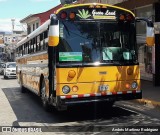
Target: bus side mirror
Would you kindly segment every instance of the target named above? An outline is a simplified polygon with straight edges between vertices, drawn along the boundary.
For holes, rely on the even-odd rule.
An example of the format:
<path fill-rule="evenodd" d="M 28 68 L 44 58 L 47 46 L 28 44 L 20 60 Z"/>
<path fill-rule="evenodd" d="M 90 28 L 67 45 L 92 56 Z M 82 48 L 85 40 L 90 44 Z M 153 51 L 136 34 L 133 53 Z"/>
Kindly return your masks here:
<path fill-rule="evenodd" d="M 50 18 L 51 21 L 50 22 L 49 30 L 48 35 L 48 45 L 52 47 L 54 47 L 58 45 L 59 43 L 59 22 L 56 15 L 54 13 Z"/>
<path fill-rule="evenodd" d="M 147 19 L 148 18 L 139 17 L 141 18 L 137 17 L 136 16 L 136 20 L 135 18 L 136 22 L 141 22 L 142 21 L 146 22 L 146 27 L 147 25 L 146 30 L 146 40 L 147 46 L 154 46 L 155 44 L 154 31 L 154 29 L 153 22 Z"/>
<path fill-rule="evenodd" d="M 154 27 L 148 26 L 147 24 L 146 33 L 147 31 L 146 36 L 146 40 L 147 46 L 154 46 L 155 42 L 154 33 Z"/>

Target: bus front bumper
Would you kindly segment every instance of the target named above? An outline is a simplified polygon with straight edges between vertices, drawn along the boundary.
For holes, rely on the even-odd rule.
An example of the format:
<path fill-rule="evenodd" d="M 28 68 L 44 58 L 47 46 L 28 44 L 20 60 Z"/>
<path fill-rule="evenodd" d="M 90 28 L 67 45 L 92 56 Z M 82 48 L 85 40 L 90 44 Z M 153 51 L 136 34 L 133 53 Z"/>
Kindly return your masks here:
<path fill-rule="evenodd" d="M 108 95 L 103 93 L 104 94 L 87 94 L 83 96 L 81 95 L 76 95 L 64 96 L 60 96 L 59 98 L 62 105 L 66 105 L 79 104 L 87 103 L 100 102 L 108 102 L 115 101 L 128 100 L 141 99 L 142 97 L 142 91 L 132 91 L 124 93 L 120 92 L 109 94 Z"/>

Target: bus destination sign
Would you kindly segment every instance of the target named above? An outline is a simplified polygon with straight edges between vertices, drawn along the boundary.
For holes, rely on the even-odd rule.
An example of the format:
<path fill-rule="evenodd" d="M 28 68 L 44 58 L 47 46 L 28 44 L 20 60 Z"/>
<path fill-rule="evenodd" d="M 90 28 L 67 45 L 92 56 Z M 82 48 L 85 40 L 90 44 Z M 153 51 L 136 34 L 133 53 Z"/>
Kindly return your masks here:
<path fill-rule="evenodd" d="M 116 11 L 114 10 L 108 10 L 104 11 L 98 10 L 98 11 L 95 9 L 93 9 L 93 10 L 89 12 L 89 10 L 82 9 L 77 11 L 79 12 L 75 15 L 79 16 L 80 19 L 93 19 L 91 18 L 96 19 L 116 19 Z"/>

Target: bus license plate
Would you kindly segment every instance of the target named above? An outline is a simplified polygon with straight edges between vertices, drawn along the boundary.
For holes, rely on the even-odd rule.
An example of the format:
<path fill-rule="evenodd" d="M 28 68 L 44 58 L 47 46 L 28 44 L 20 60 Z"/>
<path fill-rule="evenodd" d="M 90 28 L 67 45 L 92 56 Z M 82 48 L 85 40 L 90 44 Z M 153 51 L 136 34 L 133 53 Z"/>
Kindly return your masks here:
<path fill-rule="evenodd" d="M 107 85 L 101 85 L 100 84 L 99 89 L 101 92 L 109 90 L 109 86 Z"/>

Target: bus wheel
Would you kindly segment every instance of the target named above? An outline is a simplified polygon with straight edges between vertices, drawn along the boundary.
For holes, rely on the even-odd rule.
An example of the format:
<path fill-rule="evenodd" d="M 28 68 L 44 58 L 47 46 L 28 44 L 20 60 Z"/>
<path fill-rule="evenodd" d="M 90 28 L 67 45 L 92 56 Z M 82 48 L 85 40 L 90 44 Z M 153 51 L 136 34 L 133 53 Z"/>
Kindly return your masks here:
<path fill-rule="evenodd" d="M 46 93 L 46 89 L 45 82 L 43 79 L 41 89 L 41 99 L 43 107 L 45 110 L 45 111 L 49 112 L 50 111 L 50 107 Z"/>
<path fill-rule="evenodd" d="M 25 93 L 26 92 L 26 88 L 22 85 L 20 86 L 21 88 L 21 93 Z"/>
<path fill-rule="evenodd" d="M 21 93 L 25 93 L 26 91 L 26 89 L 23 85 L 22 79 L 22 75 L 20 75 L 20 85 Z"/>

